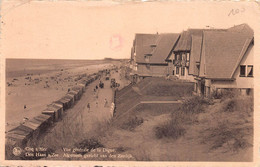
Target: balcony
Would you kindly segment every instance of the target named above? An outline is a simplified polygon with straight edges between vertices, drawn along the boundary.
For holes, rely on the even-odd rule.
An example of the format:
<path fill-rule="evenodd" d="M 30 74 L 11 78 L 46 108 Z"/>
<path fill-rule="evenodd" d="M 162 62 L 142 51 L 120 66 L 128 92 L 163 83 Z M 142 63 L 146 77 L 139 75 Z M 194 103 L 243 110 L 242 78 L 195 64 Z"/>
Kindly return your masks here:
<path fill-rule="evenodd" d="M 182 67 L 186 66 L 186 61 L 184 60 L 181 61 L 181 66 L 184 66 Z"/>
<path fill-rule="evenodd" d="M 175 60 L 174 63 L 175 66 L 181 66 L 181 60 Z"/>

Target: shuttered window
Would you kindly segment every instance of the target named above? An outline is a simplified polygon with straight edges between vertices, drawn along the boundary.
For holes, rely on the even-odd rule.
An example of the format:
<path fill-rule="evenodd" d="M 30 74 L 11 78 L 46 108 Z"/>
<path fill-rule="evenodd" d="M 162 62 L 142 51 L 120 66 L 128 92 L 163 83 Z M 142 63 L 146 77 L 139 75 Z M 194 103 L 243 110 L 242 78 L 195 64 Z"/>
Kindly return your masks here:
<path fill-rule="evenodd" d="M 176 74 L 179 74 L 179 67 L 176 67 Z"/>
<path fill-rule="evenodd" d="M 180 68 L 183 69 L 181 71 L 181 75 L 184 76 L 185 74 L 185 67 Z"/>
<path fill-rule="evenodd" d="M 245 77 L 246 75 L 246 66 L 244 65 L 240 65 L 240 77 Z"/>
<path fill-rule="evenodd" d="M 248 65 L 247 68 L 247 76 L 249 77 L 253 77 L 253 65 Z"/>

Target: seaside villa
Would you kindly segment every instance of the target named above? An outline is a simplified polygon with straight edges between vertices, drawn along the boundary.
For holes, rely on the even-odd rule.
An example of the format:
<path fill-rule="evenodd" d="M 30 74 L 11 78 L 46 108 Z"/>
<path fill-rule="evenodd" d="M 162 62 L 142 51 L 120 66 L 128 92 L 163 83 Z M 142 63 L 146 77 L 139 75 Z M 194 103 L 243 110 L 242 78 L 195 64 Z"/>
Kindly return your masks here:
<path fill-rule="evenodd" d="M 253 93 L 253 69 L 254 63 L 253 59 L 254 51 L 254 32 L 246 23 L 226 29 L 189 29 L 179 34 L 136 34 L 135 37 L 131 53 L 131 65 L 132 71 L 131 75 L 134 82 L 146 77 L 169 76 L 174 76 L 179 79 L 186 80 L 194 83 L 194 93 L 199 95 L 208 97 L 215 93 L 217 94 L 226 89 L 237 89 L 243 94 L 249 94 Z"/>

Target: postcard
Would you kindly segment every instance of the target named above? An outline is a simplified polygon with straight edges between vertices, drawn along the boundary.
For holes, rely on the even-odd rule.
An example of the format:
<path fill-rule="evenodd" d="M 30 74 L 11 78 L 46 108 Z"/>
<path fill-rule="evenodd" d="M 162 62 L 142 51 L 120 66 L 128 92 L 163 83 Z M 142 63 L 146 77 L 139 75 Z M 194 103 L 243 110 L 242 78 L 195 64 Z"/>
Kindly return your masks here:
<path fill-rule="evenodd" d="M 259 36 L 260 32 L 259 7 L 258 2 L 170 1 L 36 1 L 19 0 L 9 1 L 1 1 L 1 148 L 1 166 L 87 166 L 118 167 L 161 166 L 259 166 L 259 102 Z"/>

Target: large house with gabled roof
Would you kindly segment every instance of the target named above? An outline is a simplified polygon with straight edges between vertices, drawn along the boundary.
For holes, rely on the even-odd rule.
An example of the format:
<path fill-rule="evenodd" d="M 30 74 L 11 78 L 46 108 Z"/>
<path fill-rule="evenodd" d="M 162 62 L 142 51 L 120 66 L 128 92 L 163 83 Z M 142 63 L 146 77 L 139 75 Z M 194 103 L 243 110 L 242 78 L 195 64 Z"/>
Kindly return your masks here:
<path fill-rule="evenodd" d="M 254 41 L 253 30 L 246 24 L 238 25 L 224 31 L 203 31 L 203 36 L 202 40 L 195 37 L 193 43 L 195 45 L 192 51 L 194 54 L 193 59 L 191 62 L 191 67 L 190 73 L 192 73 L 195 78 L 195 89 L 194 91 L 198 94 L 206 96 L 210 96 L 214 93 L 218 93 L 225 89 L 237 89 L 244 93 L 250 94 L 253 89 L 253 51 Z M 201 49 L 198 47 L 201 46 Z"/>
<path fill-rule="evenodd" d="M 135 35 L 135 39 L 133 43 L 134 44 L 132 49 L 131 60 L 131 66 L 133 70 L 131 75 L 135 78 L 135 80 L 138 78 L 153 77 L 158 76 L 167 76 L 172 71 L 169 71 L 168 64 L 165 60 L 171 53 L 179 38 L 179 34 L 170 33 L 166 33 L 164 34 L 137 34 Z"/>
<path fill-rule="evenodd" d="M 218 93 L 226 89 L 236 89 L 245 94 L 250 94 L 253 90 L 253 67 L 254 63 L 253 59 L 254 45 L 254 31 L 246 24 L 242 24 L 226 29 L 189 29 L 179 34 L 136 34 L 131 54 L 131 63 L 133 71 L 132 75 L 141 78 L 151 76 L 163 76 L 172 75 L 177 77 L 177 78 L 194 82 L 194 93 L 205 96 L 210 96 L 215 93 Z"/>

